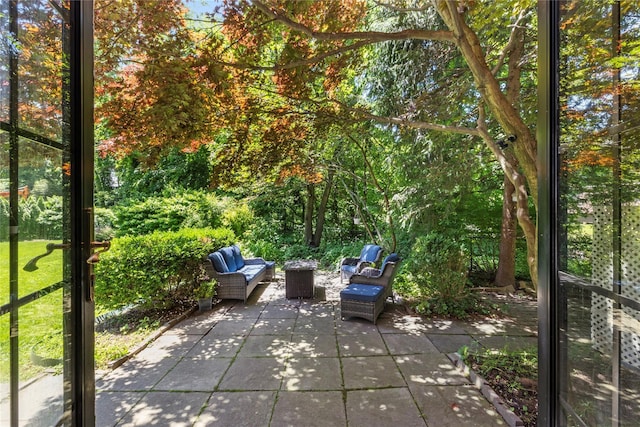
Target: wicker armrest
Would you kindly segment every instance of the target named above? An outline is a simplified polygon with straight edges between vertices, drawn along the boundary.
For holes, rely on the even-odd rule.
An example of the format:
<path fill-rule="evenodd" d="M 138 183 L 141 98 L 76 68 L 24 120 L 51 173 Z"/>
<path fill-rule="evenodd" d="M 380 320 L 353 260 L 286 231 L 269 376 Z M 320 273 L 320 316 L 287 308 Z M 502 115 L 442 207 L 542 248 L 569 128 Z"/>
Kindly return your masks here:
<path fill-rule="evenodd" d="M 359 258 L 351 257 L 346 257 L 342 259 L 340 265 L 357 265 L 359 261 Z"/>
<path fill-rule="evenodd" d="M 371 269 L 373 265 L 373 263 L 368 261 L 359 261 L 357 265 L 356 274 L 358 274 L 365 269 Z"/>
<path fill-rule="evenodd" d="M 244 263 L 247 265 L 259 265 L 266 264 L 266 262 L 263 258 L 259 257 L 255 258 L 244 259 Z"/>
<path fill-rule="evenodd" d="M 362 276 L 371 278 L 372 277 L 376 277 L 380 276 L 381 272 L 380 270 L 372 267 L 364 267 L 357 273 L 355 274 Z"/>

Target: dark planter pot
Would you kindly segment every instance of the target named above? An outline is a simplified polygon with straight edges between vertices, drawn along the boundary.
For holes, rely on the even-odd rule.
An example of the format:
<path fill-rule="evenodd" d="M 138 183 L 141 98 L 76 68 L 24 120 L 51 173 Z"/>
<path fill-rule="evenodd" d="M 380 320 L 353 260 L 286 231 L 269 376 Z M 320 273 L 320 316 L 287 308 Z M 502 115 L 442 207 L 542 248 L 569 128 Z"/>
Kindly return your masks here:
<path fill-rule="evenodd" d="M 199 299 L 198 302 L 199 307 L 199 311 L 204 312 L 212 309 L 212 299 L 211 297 L 209 298 Z"/>

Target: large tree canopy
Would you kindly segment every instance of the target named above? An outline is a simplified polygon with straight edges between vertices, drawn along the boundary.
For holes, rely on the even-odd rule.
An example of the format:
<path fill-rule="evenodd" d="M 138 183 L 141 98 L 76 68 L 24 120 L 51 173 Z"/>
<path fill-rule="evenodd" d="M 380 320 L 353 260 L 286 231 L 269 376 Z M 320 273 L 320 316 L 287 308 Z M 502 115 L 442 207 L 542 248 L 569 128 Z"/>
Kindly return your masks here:
<path fill-rule="evenodd" d="M 196 29 L 186 27 L 177 1 L 155 12 L 150 4 L 163 3 L 130 0 L 132 11 L 126 23 L 146 31 L 147 19 L 161 19 L 162 13 L 174 8 L 174 12 L 156 32 L 146 32 L 147 43 L 133 44 L 118 56 L 126 61 L 110 64 L 113 76 L 104 83 L 113 87 L 105 93 L 101 113 L 113 135 L 102 148 L 125 153 L 140 150 L 158 152 L 169 146 L 192 150 L 211 141 L 214 132 L 225 130 L 227 139 L 218 153 L 221 160 L 218 170 L 243 171 L 245 178 L 267 173 L 277 176 L 299 173 L 313 179 L 321 172 L 313 146 L 309 144 L 337 123 L 342 127 L 369 120 L 401 133 L 403 128 L 457 135 L 450 143 L 469 144 L 471 140 L 482 141 L 493 154 L 516 194 L 517 218 L 527 240 L 528 262 L 533 280 L 537 283 L 537 238 L 535 222 L 530 213 L 530 205 L 537 206 L 536 142 L 531 128 L 534 107 L 526 93 L 533 88 L 535 53 L 535 1 L 507 0 L 496 2 L 479 2 L 434 0 L 430 2 L 342 0 L 304 1 L 224 1 L 222 25 Z M 423 76 L 401 82 L 385 77 L 383 68 L 374 73 L 371 66 L 386 48 L 389 71 L 401 69 L 409 58 L 416 70 L 423 66 Z"/>

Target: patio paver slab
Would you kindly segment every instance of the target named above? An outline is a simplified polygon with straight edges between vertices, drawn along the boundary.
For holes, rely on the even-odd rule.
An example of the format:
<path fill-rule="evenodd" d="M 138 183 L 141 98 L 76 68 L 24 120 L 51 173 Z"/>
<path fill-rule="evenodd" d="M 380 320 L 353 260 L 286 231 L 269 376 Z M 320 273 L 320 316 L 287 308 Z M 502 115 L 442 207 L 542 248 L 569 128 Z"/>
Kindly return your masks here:
<path fill-rule="evenodd" d="M 297 320 L 293 332 L 297 334 L 328 335 L 335 335 L 335 322 L 332 314 L 327 316 L 325 312 L 323 317 L 315 317 L 307 315 L 300 315 Z"/>
<path fill-rule="evenodd" d="M 96 427 L 109 427 L 113 426 L 122 419 L 135 404 L 139 402 L 141 398 L 145 395 L 145 392 L 122 392 L 100 391 L 96 395 Z"/>
<path fill-rule="evenodd" d="M 390 356 L 370 356 L 368 357 L 348 357 L 342 358 L 344 383 L 346 389 L 378 388 L 391 387 L 401 387 L 406 385 L 392 357 Z"/>
<path fill-rule="evenodd" d="M 399 426 L 426 427 L 426 424 L 414 402 L 408 388 L 396 388 L 373 390 L 347 391 L 346 406 L 347 418 L 351 427 L 378 427 Z"/>
<path fill-rule="evenodd" d="M 186 391 L 213 391 L 232 361 L 230 358 L 200 359 L 196 359 L 184 358 L 160 381 L 153 388 L 154 390 L 175 391 L 173 390 Z"/>
<path fill-rule="evenodd" d="M 335 335 L 323 335 L 301 334 L 293 334 L 291 339 L 290 348 L 290 353 L 292 357 L 338 357 L 338 350 Z"/>
<path fill-rule="evenodd" d="M 467 426 L 472 427 L 490 427 L 508 425 L 501 418 L 492 405 L 471 385 L 462 387 L 437 386 L 410 384 L 409 388 L 420 409 L 424 415 L 428 425 L 435 425 L 445 427 Z"/>
<path fill-rule="evenodd" d="M 287 318 L 297 318 L 298 314 L 298 307 L 299 303 L 294 302 L 283 304 L 277 304 L 270 302 L 261 313 L 260 319 Z"/>
<path fill-rule="evenodd" d="M 223 336 L 243 336 L 248 334 L 254 325 L 257 320 L 255 319 L 234 318 L 230 318 L 222 322 L 218 322 L 211 330 L 208 334 Z"/>
<path fill-rule="evenodd" d="M 285 366 L 283 361 L 276 358 L 242 358 L 238 357 L 234 361 L 224 376 L 219 386 L 219 390 L 234 390 L 238 391 L 245 390 L 279 390 Z"/>
<path fill-rule="evenodd" d="M 246 338 L 244 344 L 238 353 L 238 357 L 277 357 L 283 360 L 290 354 L 290 346 L 291 334 L 285 335 L 251 335 Z"/>
<path fill-rule="evenodd" d="M 427 336 L 440 352 L 445 353 L 450 353 L 457 352 L 461 347 L 466 346 L 471 347 L 479 345 L 470 335 L 454 335 L 432 334 L 427 334 Z"/>
<path fill-rule="evenodd" d="M 243 337 L 223 336 L 217 336 L 212 334 L 208 334 L 202 338 L 199 342 L 194 345 L 185 356 L 186 358 L 203 359 L 210 359 L 220 357 L 232 357 L 236 355 L 244 341 Z"/>
<path fill-rule="evenodd" d="M 416 354 L 412 355 L 393 356 L 407 384 L 440 385 L 456 385 L 469 384 L 469 379 L 462 374 L 450 361 L 445 354 Z"/>
<path fill-rule="evenodd" d="M 149 390 L 179 361 L 172 358 L 166 358 L 156 362 L 149 362 L 135 356 L 117 369 L 110 372 L 106 375 L 96 381 L 96 388 L 99 390 Z"/>
<path fill-rule="evenodd" d="M 475 339 L 484 347 L 498 350 L 503 349 L 511 351 L 537 349 L 537 337 L 523 336 L 479 336 Z"/>
<path fill-rule="evenodd" d="M 386 355 L 388 352 L 382 337 L 378 332 L 373 333 L 356 335 L 338 335 L 337 339 L 340 355 L 345 357 L 379 355 Z"/>
<path fill-rule="evenodd" d="M 141 399 L 118 424 L 119 427 L 142 426 L 157 426 L 186 427 L 192 426 L 206 401 L 210 393 L 204 393 L 190 392 L 186 393 L 180 392 L 151 392 L 144 395 Z"/>
<path fill-rule="evenodd" d="M 268 426 L 276 393 L 275 391 L 246 391 L 242 392 L 214 392 L 208 401 L 205 408 L 195 423 L 193 427 L 224 426 Z"/>
<path fill-rule="evenodd" d="M 270 427 L 285 427 L 294 426 L 317 427 L 339 427 L 347 425 L 345 409 L 341 391 L 314 391 L 308 392 L 282 391 L 278 394 L 278 398 L 274 409 Z"/>
<path fill-rule="evenodd" d="M 293 318 L 262 318 L 258 319 L 250 333 L 250 335 L 279 335 L 292 332 L 297 319 Z"/>
<path fill-rule="evenodd" d="M 302 358 L 300 359 L 292 359 L 288 362 L 282 387 L 283 390 L 293 391 L 302 390 L 340 390 L 342 387 L 342 376 L 340 366 L 340 360 L 337 358 Z"/>
<path fill-rule="evenodd" d="M 439 351 L 431 341 L 425 335 L 418 335 L 400 333 L 396 334 L 381 334 L 390 352 L 393 355 L 427 353 L 438 353 Z"/>

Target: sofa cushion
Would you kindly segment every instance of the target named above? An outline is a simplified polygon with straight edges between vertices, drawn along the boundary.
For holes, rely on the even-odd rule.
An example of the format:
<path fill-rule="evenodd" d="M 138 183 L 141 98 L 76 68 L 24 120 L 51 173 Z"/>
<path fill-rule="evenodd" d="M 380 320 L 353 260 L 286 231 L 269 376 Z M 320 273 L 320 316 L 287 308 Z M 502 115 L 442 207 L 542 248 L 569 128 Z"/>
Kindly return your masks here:
<path fill-rule="evenodd" d="M 266 265 L 262 264 L 258 264 L 256 265 L 245 265 L 242 269 L 238 270 L 238 271 L 244 275 L 247 281 L 248 282 L 252 281 L 256 276 L 260 274 L 264 271 L 266 270 Z"/>
<path fill-rule="evenodd" d="M 241 254 L 240 248 L 236 245 L 232 245 L 234 246 L 231 246 L 233 254 L 237 269 L 240 270 L 245 265 L 244 260 Z"/>
<path fill-rule="evenodd" d="M 217 251 L 208 255 L 209 260 L 211 261 L 213 266 L 216 271 L 220 273 L 224 273 L 229 272 L 229 270 L 227 266 L 221 253 Z"/>
<path fill-rule="evenodd" d="M 369 244 L 370 245 L 365 245 L 361 253 L 360 257 L 360 261 L 365 261 L 372 262 L 376 260 L 378 254 L 381 249 L 380 246 Z"/>
<path fill-rule="evenodd" d="M 385 286 L 374 285 L 370 285 L 353 283 L 348 286 L 340 292 L 340 298 L 343 299 L 353 300 L 365 302 L 375 302 L 382 294 Z"/>
<path fill-rule="evenodd" d="M 223 256 L 229 270 L 229 272 L 236 272 L 238 269 L 233 252 L 232 248 L 230 247 L 224 247 L 219 250 L 219 251 L 222 255 Z"/>

